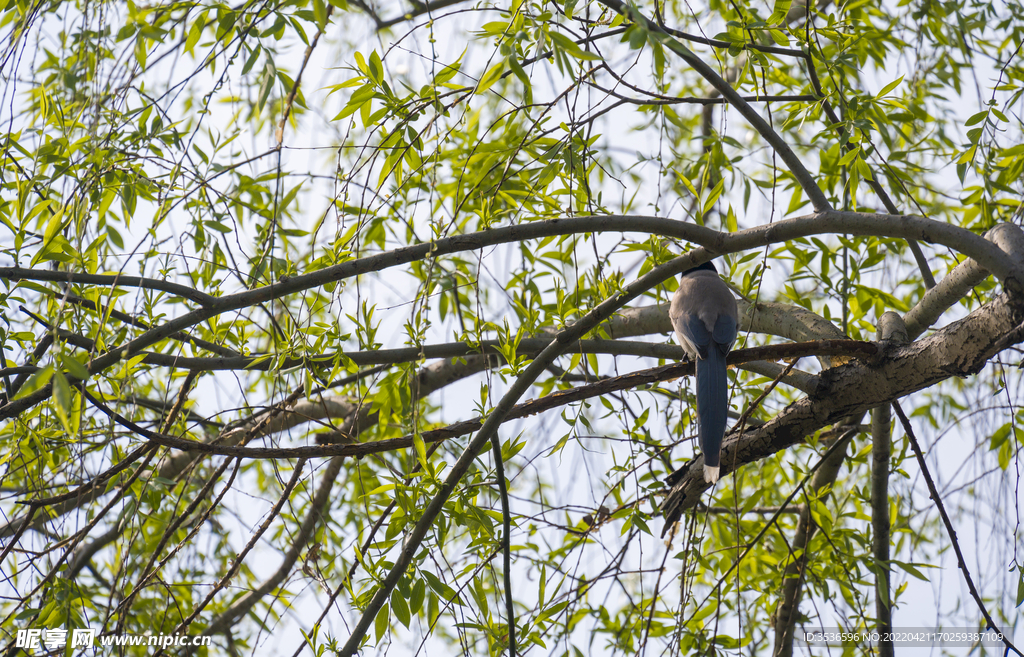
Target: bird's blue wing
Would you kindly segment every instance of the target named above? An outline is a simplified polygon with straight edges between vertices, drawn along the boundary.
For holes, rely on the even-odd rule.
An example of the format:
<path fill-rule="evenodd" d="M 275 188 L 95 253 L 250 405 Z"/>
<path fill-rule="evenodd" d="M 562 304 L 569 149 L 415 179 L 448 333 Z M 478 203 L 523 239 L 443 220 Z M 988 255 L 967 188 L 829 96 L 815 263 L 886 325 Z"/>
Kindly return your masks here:
<path fill-rule="evenodd" d="M 707 358 L 709 347 L 712 341 L 712 335 L 697 315 L 688 313 L 677 318 L 674 322 L 674 327 L 681 338 L 689 344 L 683 347 L 690 347 L 686 351 L 696 353 L 698 359 Z"/>
<path fill-rule="evenodd" d="M 737 336 L 737 325 L 736 318 L 728 314 L 720 314 L 716 320 L 711 336 L 719 350 L 723 355 L 729 352 Z"/>

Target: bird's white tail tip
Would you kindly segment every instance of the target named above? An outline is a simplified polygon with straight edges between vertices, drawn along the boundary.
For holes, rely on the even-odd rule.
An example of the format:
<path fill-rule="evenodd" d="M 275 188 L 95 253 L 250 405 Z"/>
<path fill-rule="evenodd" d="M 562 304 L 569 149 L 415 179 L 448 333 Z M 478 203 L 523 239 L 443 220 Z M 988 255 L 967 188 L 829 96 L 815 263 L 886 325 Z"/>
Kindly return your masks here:
<path fill-rule="evenodd" d="M 704 465 L 704 478 L 706 483 L 715 484 L 719 477 L 720 466 L 710 466 Z"/>

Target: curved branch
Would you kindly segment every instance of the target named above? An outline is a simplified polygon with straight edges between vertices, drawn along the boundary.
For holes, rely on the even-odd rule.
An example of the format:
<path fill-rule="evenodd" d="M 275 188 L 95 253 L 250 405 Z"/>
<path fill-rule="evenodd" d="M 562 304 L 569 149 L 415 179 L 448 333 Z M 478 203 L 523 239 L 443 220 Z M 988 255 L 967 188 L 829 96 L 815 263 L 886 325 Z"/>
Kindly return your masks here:
<path fill-rule="evenodd" d="M 133 276 L 77 273 L 44 269 L 37 269 L 17 267 L 0 267 L 0 278 L 11 280 L 28 280 L 77 285 L 89 285 L 109 287 L 132 287 L 166 292 L 182 298 L 190 300 L 203 306 L 211 306 L 217 298 L 196 289 L 164 280 Z"/>
<path fill-rule="evenodd" d="M 956 304 L 976 286 L 986 279 L 989 273 L 984 266 L 972 259 L 968 259 L 959 264 L 936 285 L 929 289 L 921 299 L 903 318 L 909 339 L 916 339 L 929 327 L 949 308 Z M 1004 223 L 994 227 L 985 234 L 985 238 L 991 241 L 1010 257 L 1019 260 L 1024 260 L 1024 231 L 1015 224 Z"/>
<path fill-rule="evenodd" d="M 732 253 L 807 236 L 826 233 L 912 238 L 942 244 L 973 258 L 990 271 L 1015 293 L 1024 291 L 1024 276 L 1021 265 L 992 243 L 965 229 L 916 216 L 845 212 L 830 210 L 733 233 L 718 232 L 701 226 L 656 217 L 586 216 L 529 223 L 441 239 L 346 262 L 311 273 L 282 280 L 264 287 L 216 298 L 208 305 L 171 320 L 93 359 L 87 366 L 91 374 L 95 374 L 181 330 L 220 314 L 247 307 L 327 284 L 423 259 L 523 240 L 570 234 L 612 231 L 651 233 L 682 239 L 706 248 L 698 257 L 705 261 L 714 255 Z M 10 418 L 48 398 L 52 393 L 52 383 L 31 394 L 0 407 L 0 419 Z M 633 300 L 639 293 L 620 293 L 617 299 Z M 583 337 L 574 330 L 569 341 Z M 594 328 L 589 322 L 584 323 L 588 331 Z M 625 301 L 613 304 L 617 310 Z"/>

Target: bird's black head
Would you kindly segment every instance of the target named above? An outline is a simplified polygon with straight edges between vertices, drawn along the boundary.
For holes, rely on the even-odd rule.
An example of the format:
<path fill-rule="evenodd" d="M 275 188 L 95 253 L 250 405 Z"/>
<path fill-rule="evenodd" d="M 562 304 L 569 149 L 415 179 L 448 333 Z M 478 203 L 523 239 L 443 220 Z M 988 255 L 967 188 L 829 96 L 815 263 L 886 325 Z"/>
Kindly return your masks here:
<path fill-rule="evenodd" d="M 709 261 L 697 266 L 689 269 L 683 272 L 681 276 L 685 276 L 698 271 L 711 271 L 717 273 L 717 270 L 711 261 Z"/>

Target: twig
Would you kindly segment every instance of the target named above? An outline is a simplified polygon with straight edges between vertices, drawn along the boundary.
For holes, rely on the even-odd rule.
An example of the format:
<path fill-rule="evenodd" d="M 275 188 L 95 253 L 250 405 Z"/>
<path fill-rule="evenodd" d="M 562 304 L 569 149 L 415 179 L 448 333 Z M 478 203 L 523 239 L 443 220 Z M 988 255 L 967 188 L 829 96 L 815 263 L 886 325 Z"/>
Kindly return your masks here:
<path fill-rule="evenodd" d="M 789 168 L 791 173 L 812 203 L 815 210 L 820 211 L 831 209 L 831 205 L 814 178 L 791 148 L 751 105 L 742 99 L 736 90 L 711 67 L 664 29 L 650 21 L 634 7 L 627 8 L 621 0 L 598 0 L 604 5 L 625 16 L 629 16 L 642 27 L 652 33 L 664 35 L 663 43 L 670 50 L 681 58 L 714 87 L 749 123 L 772 147 Z"/>
<path fill-rule="evenodd" d="M 231 357 L 185 357 L 148 351 L 140 352 L 144 364 L 181 369 L 209 371 L 242 370 L 247 371 L 278 371 L 301 367 L 332 366 L 341 358 L 358 365 L 392 365 L 425 359 L 456 358 L 482 353 L 501 355 L 504 344 L 498 340 L 484 340 L 474 344 L 463 342 L 445 343 L 402 348 L 359 351 L 345 351 L 289 357 L 271 354 Z M 734 365 L 756 360 L 777 360 L 809 356 L 875 356 L 878 350 L 873 343 L 849 340 L 821 340 L 817 341 L 760 346 L 734 351 L 729 363 Z M 675 361 L 683 360 L 685 352 L 677 345 L 635 341 L 598 339 L 575 341 L 566 348 L 566 353 L 594 354 L 647 357 Z M 538 353 L 550 343 L 550 338 L 524 338 L 518 344 L 516 354 L 529 357 Z M 61 329 L 56 329 L 58 337 L 83 349 L 91 348 L 93 339 Z"/>
<path fill-rule="evenodd" d="M 503 554 L 503 562 L 506 611 L 508 622 L 509 657 L 516 657 L 516 634 L 515 616 L 512 592 L 510 542 L 511 520 L 508 495 L 507 483 L 505 475 L 500 438 L 496 430 L 491 436 L 491 443 L 494 456 L 496 473 L 502 508 L 503 526 L 503 533 L 501 547 Z"/>
<path fill-rule="evenodd" d="M 958 566 L 964 577 L 970 592 L 987 623 L 987 627 L 994 632 L 998 632 L 1007 651 L 1012 651 L 1018 655 L 1023 655 L 1012 643 L 1005 633 L 998 627 L 988 611 L 976 587 L 970 574 L 958 542 L 956 534 L 928 468 L 924 455 L 910 422 L 897 400 L 893 400 L 892 407 L 898 417 L 911 444 L 929 490 L 929 494 L 940 514 L 958 561 Z"/>
<path fill-rule="evenodd" d="M 244 559 L 270 527 L 274 519 L 278 517 L 286 501 L 290 499 L 291 492 L 298 483 L 302 475 L 306 460 L 301 458 L 295 465 L 292 477 L 287 483 L 277 501 L 257 530 L 239 553 L 235 557 L 227 571 L 207 595 L 178 626 L 175 630 L 175 634 L 183 632 L 212 600 L 216 594 L 224 588 L 239 570 Z"/>
<path fill-rule="evenodd" d="M 75 285 L 92 285 L 108 287 L 132 287 L 166 292 L 195 302 L 203 306 L 212 305 L 217 298 L 196 289 L 164 280 L 132 276 L 78 273 L 45 269 L 34 269 L 18 267 L 0 267 L 0 278 L 11 280 L 28 280 L 61 283 Z"/>

